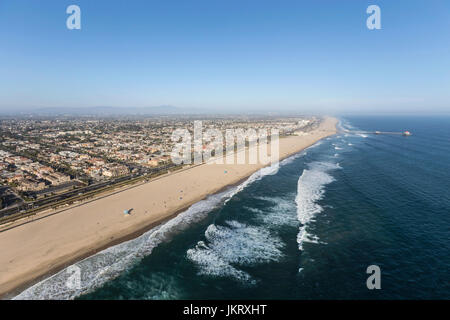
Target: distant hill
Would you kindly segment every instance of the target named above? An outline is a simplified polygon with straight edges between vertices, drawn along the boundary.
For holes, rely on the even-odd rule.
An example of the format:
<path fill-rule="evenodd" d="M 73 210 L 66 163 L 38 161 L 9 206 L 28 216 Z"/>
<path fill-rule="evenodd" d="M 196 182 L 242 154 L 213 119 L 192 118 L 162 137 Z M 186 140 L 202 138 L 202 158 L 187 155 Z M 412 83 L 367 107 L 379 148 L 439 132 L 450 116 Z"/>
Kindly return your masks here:
<path fill-rule="evenodd" d="M 72 108 L 58 107 L 35 108 L 8 110 L 3 110 L 0 114 L 11 115 L 25 114 L 46 116 L 64 115 L 83 116 L 106 116 L 129 115 L 160 115 L 193 114 L 201 114 L 206 112 L 202 109 L 190 108 L 182 108 L 166 105 L 168 106 L 140 107 L 111 107 L 105 106 Z"/>

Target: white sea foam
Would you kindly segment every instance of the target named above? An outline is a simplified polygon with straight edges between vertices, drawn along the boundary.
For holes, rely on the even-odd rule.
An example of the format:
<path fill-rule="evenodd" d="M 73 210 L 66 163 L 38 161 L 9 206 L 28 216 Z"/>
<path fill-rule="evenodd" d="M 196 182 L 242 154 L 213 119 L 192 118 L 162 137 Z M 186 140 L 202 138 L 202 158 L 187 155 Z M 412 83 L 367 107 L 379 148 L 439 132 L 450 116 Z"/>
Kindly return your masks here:
<path fill-rule="evenodd" d="M 127 297 L 117 296 L 118 300 L 123 298 L 135 300 L 135 299 L 152 300 L 176 300 L 183 299 L 184 293 L 177 277 L 171 274 L 164 272 L 153 272 L 140 276 L 139 281 L 126 281 L 124 283 L 127 288 Z"/>
<path fill-rule="evenodd" d="M 143 257 L 150 254 L 155 247 L 164 242 L 169 240 L 176 234 L 185 229 L 190 225 L 204 219 L 206 215 L 224 199 L 230 196 L 232 189 L 209 197 L 191 206 L 189 209 L 162 225 L 154 228 L 137 238 L 106 249 L 75 264 L 81 270 L 80 274 L 81 280 L 79 288 L 69 288 L 66 284 L 72 273 L 65 269 L 50 277 L 38 283 L 19 294 L 15 299 L 72 299 L 81 294 L 86 293 L 102 285 L 107 281 L 116 277 L 122 272 L 133 265 Z"/>
<path fill-rule="evenodd" d="M 273 261 L 277 261 L 284 256 L 281 251 L 284 245 L 280 239 L 269 232 L 270 226 L 291 225 L 302 224 L 298 237 L 299 248 L 301 249 L 304 242 L 320 243 L 318 237 L 306 233 L 306 225 L 316 213 L 323 209 L 315 202 L 323 196 L 323 187 L 334 179 L 326 172 L 340 168 L 338 163 L 320 162 L 314 162 L 303 173 L 299 180 L 299 192 L 296 199 L 297 207 L 297 221 L 295 221 L 295 204 L 286 198 L 278 197 L 258 197 L 254 200 L 262 200 L 272 203 L 263 209 L 248 207 L 244 208 L 256 214 L 258 219 L 262 219 L 264 227 L 249 226 L 233 221 L 229 221 L 223 226 L 211 224 L 205 232 L 206 241 L 199 241 L 195 247 L 188 250 L 187 257 L 195 263 L 199 269 L 199 274 L 214 276 L 230 277 L 243 282 L 252 284 L 256 282 L 249 273 L 238 268 L 243 265 L 251 265 Z"/>
<path fill-rule="evenodd" d="M 265 176 L 269 175 L 273 175 L 277 173 L 279 169 L 280 165 L 280 163 L 275 163 L 270 166 L 266 167 L 265 167 L 259 170 L 254 173 L 247 179 L 242 183 L 236 187 L 235 187 L 233 191 L 228 194 L 226 199 L 225 199 L 224 203 L 227 203 L 234 195 L 238 193 L 244 189 L 249 185 L 258 180 L 259 180 Z M 295 154 L 294 156 L 291 157 L 295 157 Z"/>
<path fill-rule="evenodd" d="M 314 162 L 310 164 L 308 169 L 304 169 L 303 172 L 298 181 L 298 191 L 296 199 L 297 207 L 297 215 L 298 219 L 302 225 L 300 228 L 297 238 L 298 245 L 300 250 L 303 250 L 303 242 L 316 242 L 318 239 L 308 233 L 306 229 L 308 225 L 314 218 L 317 214 L 323 211 L 323 208 L 317 202 L 322 199 L 325 192 L 325 186 L 334 181 L 334 178 L 327 172 L 340 168 L 339 163 L 323 162 Z"/>
<path fill-rule="evenodd" d="M 299 250 L 303 250 L 303 243 L 307 242 L 308 243 L 322 244 L 326 244 L 325 242 L 321 241 L 320 240 L 318 236 L 308 233 L 306 229 L 307 225 L 304 225 L 299 228 L 299 232 L 297 236 L 297 241 L 299 248 Z"/>
<path fill-rule="evenodd" d="M 337 126 L 340 131 L 349 132 L 355 130 L 356 128 L 348 123 L 347 121 L 339 121 Z"/>
<path fill-rule="evenodd" d="M 212 224 L 208 227 L 205 233 L 206 242 L 200 240 L 195 247 L 187 251 L 187 257 L 197 265 L 199 274 L 212 276 L 229 277 L 251 284 L 255 284 L 255 280 L 246 272 L 238 268 L 241 266 L 250 266 L 279 260 L 283 255 L 281 250 L 284 246 L 283 242 L 264 228 L 243 224 L 233 220 L 234 221 L 227 221 L 224 226 Z"/>
<path fill-rule="evenodd" d="M 228 221 L 226 226 L 217 226 L 213 224 L 208 227 L 205 233 L 206 243 L 200 240 L 195 247 L 187 251 L 187 257 L 197 265 L 199 269 L 198 273 L 213 276 L 230 277 L 249 284 L 254 284 L 255 280 L 246 272 L 239 269 L 239 265 L 250 265 L 272 261 L 276 261 L 282 257 L 281 249 L 284 245 L 280 239 L 270 234 L 268 230 L 254 226 L 249 226 L 233 221 Z M 264 226 L 295 225 L 299 223 L 295 219 L 295 204 L 283 198 L 275 198 L 265 197 L 257 199 L 273 202 L 268 210 L 246 207 L 246 209 L 256 214 L 259 219 L 264 222 Z M 236 193 L 249 184 L 260 179 L 265 175 L 276 174 L 279 168 L 275 166 L 262 169 L 254 174 L 234 192 Z M 281 161 L 279 165 L 285 165 L 306 154 L 308 149 L 319 146 L 322 142 L 320 141 L 300 153 L 296 154 Z"/>
<path fill-rule="evenodd" d="M 287 225 L 295 226 L 298 225 L 298 221 L 296 218 L 296 207 L 295 202 L 287 198 L 277 197 L 257 197 L 257 199 L 269 202 L 270 204 L 262 210 L 249 207 L 246 207 L 246 209 L 253 212 L 257 214 L 256 216 L 257 220 L 261 221 L 265 226 L 271 228 L 271 227 L 276 228 Z"/>
<path fill-rule="evenodd" d="M 337 126 L 339 130 L 344 132 L 344 136 L 346 137 L 353 136 L 358 136 L 363 138 L 367 138 L 368 136 L 369 135 L 359 132 L 361 131 L 360 129 L 353 126 L 349 123 L 346 121 L 340 121 Z"/>

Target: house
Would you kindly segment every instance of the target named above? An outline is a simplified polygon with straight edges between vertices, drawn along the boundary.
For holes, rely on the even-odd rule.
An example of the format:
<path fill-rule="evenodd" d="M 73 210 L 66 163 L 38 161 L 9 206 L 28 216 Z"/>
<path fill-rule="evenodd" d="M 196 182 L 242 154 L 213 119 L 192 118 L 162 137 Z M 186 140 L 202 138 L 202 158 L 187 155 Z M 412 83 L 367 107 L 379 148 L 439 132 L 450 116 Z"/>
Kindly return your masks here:
<path fill-rule="evenodd" d="M 129 173 L 129 169 L 126 166 L 117 164 L 119 165 L 113 165 L 109 167 L 102 170 L 102 175 L 108 177 L 115 177 L 127 174 Z"/>
<path fill-rule="evenodd" d="M 39 191 L 44 189 L 45 188 L 45 184 L 44 182 L 40 182 L 30 179 L 25 179 L 24 182 L 23 180 L 18 188 L 18 189 L 24 191 Z"/>
<path fill-rule="evenodd" d="M 54 172 L 50 174 L 44 174 L 43 173 L 42 178 L 49 182 L 53 185 L 57 185 L 70 181 L 71 177 L 58 172 Z"/>
<path fill-rule="evenodd" d="M 154 167 L 158 166 L 159 162 L 159 161 L 155 159 L 151 159 L 147 161 L 147 165 Z"/>

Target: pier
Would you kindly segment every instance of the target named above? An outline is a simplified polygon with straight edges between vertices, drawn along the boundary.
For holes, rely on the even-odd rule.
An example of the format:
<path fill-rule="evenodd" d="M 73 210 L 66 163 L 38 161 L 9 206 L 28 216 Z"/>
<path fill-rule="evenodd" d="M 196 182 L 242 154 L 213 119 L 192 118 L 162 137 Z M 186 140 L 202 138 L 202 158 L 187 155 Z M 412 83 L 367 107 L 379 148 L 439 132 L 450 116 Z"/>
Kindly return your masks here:
<path fill-rule="evenodd" d="M 381 131 L 356 131 L 342 130 L 347 133 L 360 134 L 366 134 L 385 135 L 399 135 L 408 136 L 412 135 L 410 131 L 397 132 Z"/>

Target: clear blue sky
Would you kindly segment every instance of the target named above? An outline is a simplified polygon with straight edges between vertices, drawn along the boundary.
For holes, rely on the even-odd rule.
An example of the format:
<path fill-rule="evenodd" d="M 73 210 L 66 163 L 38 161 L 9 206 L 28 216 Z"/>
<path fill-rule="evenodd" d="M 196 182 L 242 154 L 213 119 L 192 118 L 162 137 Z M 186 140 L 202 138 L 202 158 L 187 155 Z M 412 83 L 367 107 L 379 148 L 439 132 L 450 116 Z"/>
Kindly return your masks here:
<path fill-rule="evenodd" d="M 42 1 L 0 0 L 0 109 L 35 107 L 140 106 L 174 105 L 181 107 L 211 108 L 217 110 L 297 110 L 331 112 L 339 111 L 450 111 L 450 0 L 333 1 L 219 0 L 161 0 L 157 1 L 49 0 Z M 382 30 L 366 29 L 366 7 L 371 4 L 380 5 Z M 72 4 L 80 5 L 82 30 L 66 29 L 66 8 Z"/>

